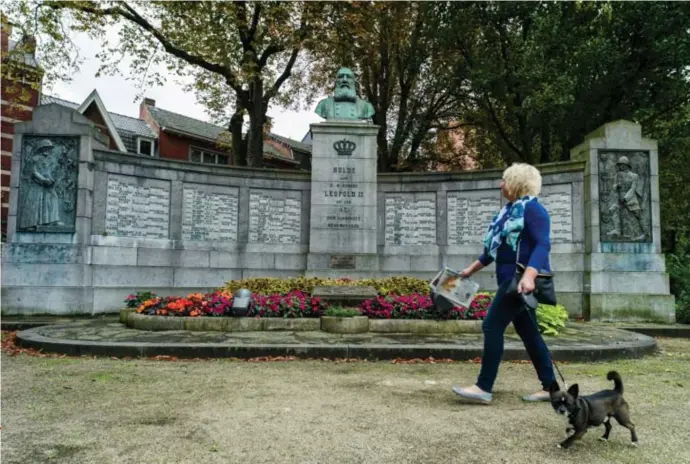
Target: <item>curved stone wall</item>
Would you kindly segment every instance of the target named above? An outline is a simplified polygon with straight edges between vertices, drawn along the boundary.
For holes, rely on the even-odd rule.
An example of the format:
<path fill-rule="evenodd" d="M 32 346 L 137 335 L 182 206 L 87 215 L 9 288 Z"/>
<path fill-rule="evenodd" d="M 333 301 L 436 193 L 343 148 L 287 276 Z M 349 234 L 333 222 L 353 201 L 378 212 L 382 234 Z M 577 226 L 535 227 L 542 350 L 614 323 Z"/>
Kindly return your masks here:
<path fill-rule="evenodd" d="M 175 295 L 212 290 L 229 280 L 261 276 L 281 277 L 307 275 L 361 277 L 407 275 L 431 279 L 443 265 L 461 270 L 481 253 L 481 238 L 489 220 L 502 205 L 499 189 L 500 170 L 450 173 L 361 174 L 355 151 L 352 159 L 328 152 L 332 140 L 343 137 L 332 127 L 314 139 L 314 153 L 327 153 L 309 172 L 211 166 L 111 152 L 99 143 L 88 120 L 68 108 L 51 108 L 49 114 L 36 111 L 33 122 L 17 124 L 7 244 L 3 246 L 2 296 L 4 313 L 93 313 L 117 311 L 128 293 L 143 290 Z M 556 272 L 558 296 L 573 317 L 588 316 L 592 300 L 587 289 L 607 279 L 625 286 L 627 277 L 637 284 L 628 291 L 648 302 L 650 315 L 663 313 L 668 320 L 668 282 L 657 246 L 659 229 L 654 227 L 654 241 L 637 246 L 634 257 L 620 252 L 625 244 L 616 244 L 615 253 L 604 254 L 607 244 L 592 241 L 597 227 L 592 205 L 598 191 L 592 181 L 592 161 L 578 154 L 573 161 L 540 166 L 543 178 L 542 200 L 552 217 L 552 266 Z M 28 232 L 16 228 L 22 136 L 50 138 L 60 134 L 73 136 L 79 145 L 74 232 Z M 311 240 L 328 240 L 328 228 L 357 228 L 362 223 L 367 230 L 334 235 L 351 241 L 328 253 L 328 244 Z M 370 129 L 360 127 L 362 134 L 352 145 L 362 147 L 364 160 L 372 150 Z M 492 266 L 476 275 L 484 290 L 496 289 Z M 627 304 L 600 290 L 595 297 L 605 305 Z M 377 198 L 366 198 L 366 208 L 358 208 L 357 199 L 374 184 Z M 652 198 L 652 218 L 658 218 L 658 195 Z M 318 203 L 325 216 L 312 207 L 316 195 L 327 199 Z M 356 237 L 376 242 L 359 246 Z M 363 252 L 347 252 L 348 247 Z"/>

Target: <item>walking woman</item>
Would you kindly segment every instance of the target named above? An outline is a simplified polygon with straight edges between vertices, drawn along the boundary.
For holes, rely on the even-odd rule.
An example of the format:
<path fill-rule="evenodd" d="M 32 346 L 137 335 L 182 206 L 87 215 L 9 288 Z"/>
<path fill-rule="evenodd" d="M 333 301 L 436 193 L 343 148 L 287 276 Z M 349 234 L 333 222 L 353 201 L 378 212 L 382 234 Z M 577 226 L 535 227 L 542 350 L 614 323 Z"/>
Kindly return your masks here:
<path fill-rule="evenodd" d="M 542 390 L 522 398 L 527 401 L 549 401 L 548 389 L 555 378 L 548 349 L 538 329 L 535 311 L 526 308 L 520 296 L 508 290 L 516 271 L 516 261 L 523 265 L 526 269 L 518 285 L 518 293 L 531 293 L 535 287 L 535 278 L 540 270 L 551 270 L 549 261 L 550 243 L 550 219 L 547 211 L 540 203 L 537 197 L 541 190 L 541 175 L 535 167 L 527 164 L 516 163 L 504 171 L 500 186 L 502 194 L 508 201 L 504 208 L 495 216 L 484 238 L 484 251 L 478 259 L 462 272 L 462 277 L 468 277 L 495 261 L 498 289 L 487 316 L 483 322 L 484 346 L 481 369 L 476 384 L 468 387 L 453 387 L 453 391 L 459 396 L 485 404 L 491 403 L 492 391 L 503 353 L 505 328 L 512 322 L 516 331 L 522 339 L 542 386 Z"/>

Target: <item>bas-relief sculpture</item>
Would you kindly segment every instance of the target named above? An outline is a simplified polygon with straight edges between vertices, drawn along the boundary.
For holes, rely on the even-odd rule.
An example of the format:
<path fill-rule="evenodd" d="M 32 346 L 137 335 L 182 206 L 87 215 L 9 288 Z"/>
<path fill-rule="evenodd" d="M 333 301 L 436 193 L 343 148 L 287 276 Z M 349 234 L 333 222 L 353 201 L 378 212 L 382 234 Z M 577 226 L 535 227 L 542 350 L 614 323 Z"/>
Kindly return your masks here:
<path fill-rule="evenodd" d="M 24 135 L 21 156 L 21 171 L 19 189 L 17 232 L 40 232 L 73 233 L 75 228 L 79 150 L 79 137 L 43 136 Z"/>
<path fill-rule="evenodd" d="M 355 121 L 369 119 L 374 115 L 374 108 L 369 102 L 356 96 L 356 80 L 353 72 L 347 68 L 341 68 L 337 73 L 335 85 L 334 95 L 320 101 L 317 106 L 315 112 L 320 116 L 328 120 L 344 120 Z"/>
<path fill-rule="evenodd" d="M 644 152 L 632 152 L 608 151 L 599 153 L 600 216 L 601 240 L 605 242 L 651 242 L 651 210 L 649 168 L 649 154 Z"/>

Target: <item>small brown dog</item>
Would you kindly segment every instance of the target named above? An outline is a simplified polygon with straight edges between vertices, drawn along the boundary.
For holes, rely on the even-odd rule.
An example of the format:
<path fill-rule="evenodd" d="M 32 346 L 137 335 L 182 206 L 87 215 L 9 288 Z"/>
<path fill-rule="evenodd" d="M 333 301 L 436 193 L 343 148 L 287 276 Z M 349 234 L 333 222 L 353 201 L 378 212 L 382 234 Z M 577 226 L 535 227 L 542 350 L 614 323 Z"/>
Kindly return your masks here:
<path fill-rule="evenodd" d="M 589 427 L 605 426 L 605 433 L 600 439 L 607 442 L 612 426 L 610 422 L 611 417 L 615 418 L 618 423 L 630 430 L 631 434 L 632 445 L 637 446 L 638 442 L 634 424 L 630 421 L 629 407 L 623 396 L 623 386 L 621 377 L 616 371 L 610 371 L 607 375 L 607 380 L 614 380 L 614 390 L 604 390 L 588 396 L 579 396 L 579 386 L 575 384 L 569 388 L 567 392 L 561 392 L 558 384 L 555 380 L 550 387 L 551 405 L 558 414 L 567 415 L 570 426 L 566 429 L 566 433 L 574 432 L 559 444 L 558 448 L 569 448 L 574 441 L 580 439 L 586 432 Z"/>

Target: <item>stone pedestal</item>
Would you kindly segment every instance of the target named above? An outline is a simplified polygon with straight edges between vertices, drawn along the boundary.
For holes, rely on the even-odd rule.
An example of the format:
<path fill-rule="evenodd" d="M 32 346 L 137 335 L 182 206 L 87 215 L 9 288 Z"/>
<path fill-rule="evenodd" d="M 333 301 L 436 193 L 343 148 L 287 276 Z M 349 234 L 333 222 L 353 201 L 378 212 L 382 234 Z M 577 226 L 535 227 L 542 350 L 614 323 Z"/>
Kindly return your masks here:
<path fill-rule="evenodd" d="M 675 319 L 674 298 L 669 293 L 669 281 L 661 249 L 658 154 L 656 141 L 641 137 L 641 125 L 621 120 L 604 125 L 585 137 L 585 142 L 571 150 L 571 158 L 586 161 L 585 182 L 585 226 L 584 317 L 593 320 L 655 320 L 672 323 Z"/>
<path fill-rule="evenodd" d="M 313 135 L 309 253 L 307 265 L 307 275 L 362 276 L 369 272 L 378 270 L 377 245 L 377 150 L 376 137 L 378 126 L 363 122 L 327 121 L 310 126 Z"/>

